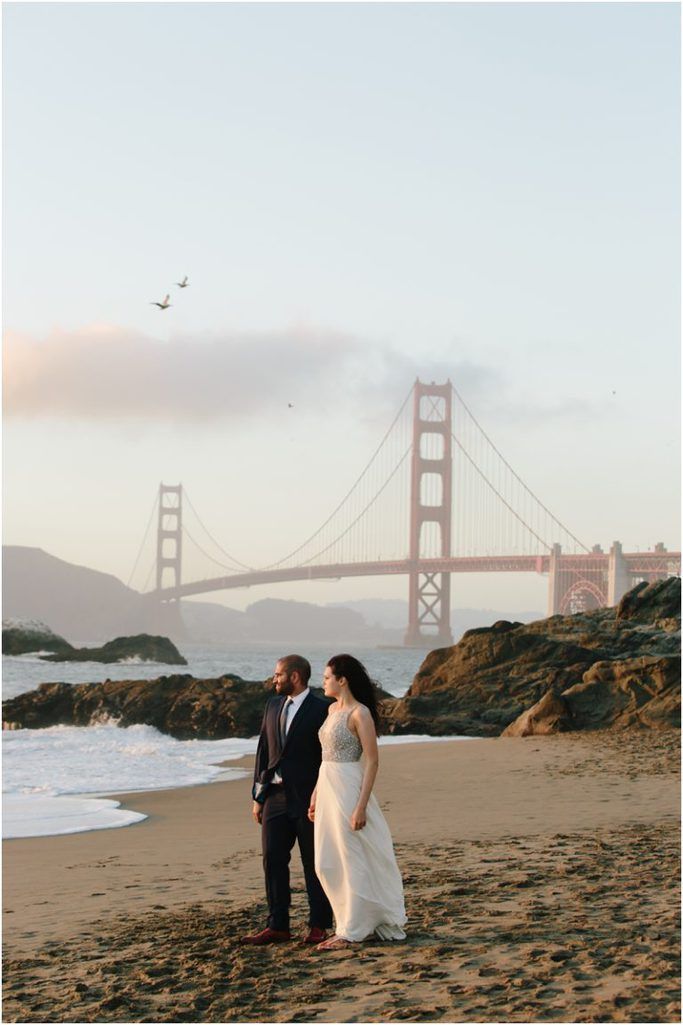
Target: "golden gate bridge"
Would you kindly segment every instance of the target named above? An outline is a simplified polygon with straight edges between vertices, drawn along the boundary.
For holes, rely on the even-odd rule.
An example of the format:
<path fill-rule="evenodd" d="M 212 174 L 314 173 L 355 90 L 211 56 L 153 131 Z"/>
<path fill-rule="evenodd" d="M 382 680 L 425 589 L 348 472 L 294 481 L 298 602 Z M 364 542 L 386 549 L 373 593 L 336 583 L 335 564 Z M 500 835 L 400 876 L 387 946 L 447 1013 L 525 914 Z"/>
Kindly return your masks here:
<path fill-rule="evenodd" d="M 363 470 L 323 523 L 298 546 L 271 565 L 251 567 L 230 554 L 208 531 L 182 485 L 161 484 L 133 571 L 133 578 L 156 512 L 156 554 L 143 590 L 156 602 L 167 604 L 195 595 L 278 582 L 402 574 L 408 577 L 408 620 L 405 645 L 452 644 L 450 579 L 453 573 L 520 572 L 542 574 L 548 577 L 548 614 L 565 614 L 614 604 L 639 580 L 651 581 L 680 573 L 681 555 L 657 543 L 651 551 L 625 552 L 616 540 L 607 553 L 599 545 L 587 546 L 545 506 L 502 455 L 450 381 L 428 384 L 417 380 Z M 191 581 L 183 578 L 183 549 L 189 545 L 213 566 L 209 573 Z M 201 542 L 188 530 L 186 506 L 202 532 Z M 152 573 L 156 574 L 154 588 L 148 591 Z"/>

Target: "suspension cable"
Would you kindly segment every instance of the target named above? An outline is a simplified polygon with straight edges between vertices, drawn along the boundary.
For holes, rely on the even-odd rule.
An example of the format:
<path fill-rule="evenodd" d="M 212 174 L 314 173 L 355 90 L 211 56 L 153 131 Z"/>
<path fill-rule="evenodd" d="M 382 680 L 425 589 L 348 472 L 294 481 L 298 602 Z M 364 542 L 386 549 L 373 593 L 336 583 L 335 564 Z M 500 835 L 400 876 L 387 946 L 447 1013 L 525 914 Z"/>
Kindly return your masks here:
<path fill-rule="evenodd" d="M 312 560 L 317 558 L 339 541 L 343 539 L 381 495 L 393 478 L 412 450 L 412 442 L 387 479 L 378 491 L 357 516 L 340 535 L 301 565 L 306 565 L 310 564 Z"/>
<path fill-rule="evenodd" d="M 481 426 L 453 384 L 451 382 L 451 387 L 455 395 L 470 418 L 486 440 L 512 474 L 513 476 L 559 527 L 581 548 L 588 554 L 589 548 L 582 542 L 567 528 L 554 515 L 525 483 L 519 476 L 505 458 Z"/>
<path fill-rule="evenodd" d="M 301 544 L 280 560 L 263 568 L 268 569 L 277 568 L 300 552 L 324 530 L 360 483 L 379 453 L 400 417 L 413 392 L 413 385 L 409 391 L 399 410 L 378 446 L 363 470 L 354 483 L 322 525 Z"/>
<path fill-rule="evenodd" d="M 156 564 L 156 559 L 153 559 L 146 579 L 144 584 L 142 594 L 146 593 L 148 585 Z"/>
<path fill-rule="evenodd" d="M 151 513 L 143 537 L 142 542 L 140 546 L 131 572 L 126 586 L 130 587 L 134 575 L 148 535 L 159 500 L 159 493 L 157 489 L 156 497 L 153 504 Z"/>
<path fill-rule="evenodd" d="M 249 571 L 253 571 L 254 567 L 248 566 L 237 559 L 224 549 L 215 539 L 204 524 L 196 510 L 185 488 L 183 488 L 183 494 L 203 530 L 216 547 L 237 567 Z M 215 560 L 218 565 L 224 565 L 216 560 Z M 195 541 L 198 548 L 200 547 Z M 211 556 L 206 557 L 211 558 Z"/>
<path fill-rule="evenodd" d="M 541 538 L 532 528 L 527 525 L 507 501 L 494 486 L 480 469 L 461 443 L 451 431 L 451 436 L 454 442 L 463 453 L 475 470 L 493 492 L 498 497 L 521 524 L 545 547 L 549 550 L 552 546 L 546 541 Z"/>
<path fill-rule="evenodd" d="M 232 575 L 236 575 L 236 571 L 234 566 L 230 566 L 221 562 L 210 555 L 195 539 L 183 523 L 182 531 L 201 553 L 212 562 L 224 569 L 229 570 Z M 248 566 L 244 568 L 250 569 Z"/>

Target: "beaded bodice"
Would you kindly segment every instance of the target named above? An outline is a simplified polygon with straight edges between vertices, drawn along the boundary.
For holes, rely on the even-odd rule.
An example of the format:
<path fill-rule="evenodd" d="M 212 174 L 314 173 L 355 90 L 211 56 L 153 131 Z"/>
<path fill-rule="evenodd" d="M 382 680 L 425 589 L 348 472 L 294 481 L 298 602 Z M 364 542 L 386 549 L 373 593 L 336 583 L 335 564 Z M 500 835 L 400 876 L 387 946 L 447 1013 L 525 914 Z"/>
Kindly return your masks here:
<path fill-rule="evenodd" d="M 331 712 L 319 731 L 319 737 L 321 744 L 323 761 L 344 762 L 357 762 L 362 756 L 362 746 L 356 735 L 349 730 L 348 719 L 352 709 L 347 712 Z"/>

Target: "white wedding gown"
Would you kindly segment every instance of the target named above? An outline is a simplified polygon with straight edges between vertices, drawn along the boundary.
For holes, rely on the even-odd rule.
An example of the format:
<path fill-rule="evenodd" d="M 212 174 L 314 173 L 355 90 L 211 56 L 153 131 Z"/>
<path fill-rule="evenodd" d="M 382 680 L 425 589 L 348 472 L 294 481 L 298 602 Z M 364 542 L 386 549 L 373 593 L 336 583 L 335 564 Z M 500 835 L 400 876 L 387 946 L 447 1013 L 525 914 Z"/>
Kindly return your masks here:
<path fill-rule="evenodd" d="M 374 933 L 386 941 L 406 938 L 403 926 L 406 920 L 401 876 L 396 862 L 390 831 L 375 797 L 371 794 L 366 811 L 366 824 L 361 830 L 353 831 L 349 820 L 359 798 L 363 775 L 361 742 L 349 729 L 347 723 L 350 712 L 332 711 L 319 731 L 322 750 L 322 761 L 317 784 L 315 818 L 315 870 L 334 911 L 337 935 L 351 941 L 359 941 Z"/>

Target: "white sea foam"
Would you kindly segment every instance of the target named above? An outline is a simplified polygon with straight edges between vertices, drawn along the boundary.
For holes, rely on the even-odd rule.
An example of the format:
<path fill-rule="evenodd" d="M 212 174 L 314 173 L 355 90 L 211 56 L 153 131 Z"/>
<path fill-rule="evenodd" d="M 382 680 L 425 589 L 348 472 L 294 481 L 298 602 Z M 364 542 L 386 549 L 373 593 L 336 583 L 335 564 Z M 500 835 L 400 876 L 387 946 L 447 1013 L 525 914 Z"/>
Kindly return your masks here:
<path fill-rule="evenodd" d="M 162 664 L 153 659 L 143 657 L 138 655 L 130 656 L 117 659 L 117 664 L 122 665 L 140 665 L 149 664 L 162 665 Z"/>
<path fill-rule="evenodd" d="M 56 835 L 125 826 L 144 820 L 147 815 L 120 808 L 119 802 L 108 799 L 82 799 L 62 796 L 14 795 L 4 795 L 3 800 L 3 839 Z"/>
<path fill-rule="evenodd" d="M 43 730 L 20 730 L 3 732 L 5 810 L 3 836 L 47 835 L 73 831 L 74 823 L 80 829 L 108 828 L 137 821 L 132 814 L 111 804 L 100 804 L 94 796 L 190 785 L 243 774 L 235 769 L 221 770 L 217 763 L 255 752 L 256 739 L 179 742 L 146 725 L 119 729 L 112 721 L 88 727 L 54 727 Z M 34 655 L 3 656 L 3 698 L 8 698 L 34 688 L 44 681 L 60 680 L 73 683 L 128 679 L 149 679 L 181 672 L 200 678 L 213 678 L 232 671 L 249 680 L 266 679 L 282 651 L 277 647 L 219 649 L 201 645 L 185 645 L 182 650 L 190 665 L 176 668 L 149 662 L 133 663 L 136 671 L 131 675 L 130 663 L 45 663 Z M 386 690 L 398 696 L 405 693 L 425 653 L 410 649 L 383 650 L 365 649 L 357 653 Z M 329 651 L 311 650 L 314 683 L 320 680 Z M 382 737 L 381 744 L 408 743 L 428 737 Z M 67 821 L 67 808 L 77 813 L 75 820 Z M 91 641 L 78 639 L 77 646 L 87 646 Z"/>
<path fill-rule="evenodd" d="M 415 734 L 413 735 L 393 735 L 380 737 L 378 742 L 380 746 L 387 746 L 410 743 L 426 743 L 451 742 L 455 740 L 462 741 L 476 740 L 476 737 L 462 736 L 443 736 L 437 737 L 426 735 Z"/>
<path fill-rule="evenodd" d="M 226 767 L 219 764 L 255 753 L 257 738 L 204 741 L 178 741 L 145 724 L 121 728 L 110 722 L 87 727 L 57 726 L 39 730 L 4 731 L 2 735 L 3 763 L 3 838 L 53 835 L 128 825 L 141 821 L 146 816 L 120 808 L 118 802 L 101 799 L 109 795 L 202 784 L 218 779 L 238 779 L 249 774 L 243 770 Z M 381 737 L 380 745 L 389 745 L 455 739 L 410 735 Z"/>
<path fill-rule="evenodd" d="M 236 739 L 212 741 L 178 741 L 145 724 L 123 728 L 108 723 L 85 727 L 58 726 L 40 730 L 5 731 L 2 736 L 4 808 L 11 815 L 3 814 L 3 837 L 45 835 L 130 824 L 140 818 L 129 812 L 118 812 L 116 802 L 93 802 L 87 795 L 102 795 L 194 785 L 220 778 L 239 778 L 247 774 L 242 770 L 221 768 L 219 763 L 256 752 L 256 739 Z M 78 795 L 80 802 L 77 808 L 72 795 Z M 63 800 L 64 795 L 70 795 L 68 807 Z"/>

